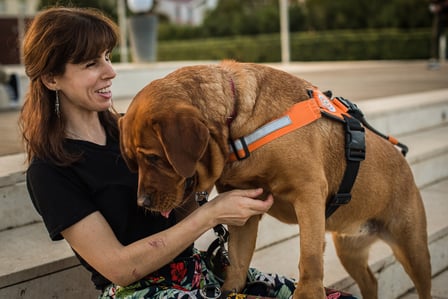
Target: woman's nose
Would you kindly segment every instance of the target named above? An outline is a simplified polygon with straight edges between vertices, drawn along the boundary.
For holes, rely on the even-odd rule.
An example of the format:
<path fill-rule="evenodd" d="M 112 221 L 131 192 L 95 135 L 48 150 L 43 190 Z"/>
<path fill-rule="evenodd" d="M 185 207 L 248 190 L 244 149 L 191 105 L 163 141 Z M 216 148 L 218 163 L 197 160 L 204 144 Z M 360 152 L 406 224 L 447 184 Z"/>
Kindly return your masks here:
<path fill-rule="evenodd" d="M 116 77 L 116 73 L 111 63 L 109 62 L 110 63 L 105 63 L 104 70 L 103 78 L 106 79 L 112 79 Z"/>

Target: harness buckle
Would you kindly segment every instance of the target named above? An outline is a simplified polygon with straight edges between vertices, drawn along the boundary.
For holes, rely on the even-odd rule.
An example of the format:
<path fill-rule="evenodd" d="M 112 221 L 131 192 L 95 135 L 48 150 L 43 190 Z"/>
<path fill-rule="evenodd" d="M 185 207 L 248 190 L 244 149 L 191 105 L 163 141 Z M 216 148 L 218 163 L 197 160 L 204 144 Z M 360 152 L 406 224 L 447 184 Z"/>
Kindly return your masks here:
<path fill-rule="evenodd" d="M 220 238 L 220 240 L 224 243 L 228 241 L 229 233 L 226 228 L 222 225 L 218 225 L 213 228 L 213 229 L 216 236 Z"/>
<path fill-rule="evenodd" d="M 205 204 L 208 200 L 208 197 L 209 195 L 207 191 L 198 191 L 200 192 L 196 192 L 195 197 L 196 202 L 200 205 L 201 205 Z"/>
<path fill-rule="evenodd" d="M 243 137 L 236 140 L 230 140 L 230 142 L 229 142 L 232 148 L 236 158 L 240 161 L 245 159 L 249 157 L 250 156 L 250 152 L 244 137 Z M 242 148 L 244 152 L 244 156 L 239 156 L 237 146 L 236 148 L 235 141 L 240 141 Z"/>
<path fill-rule="evenodd" d="M 351 198 L 351 194 L 349 193 L 336 193 L 333 198 L 330 202 L 331 205 L 342 205 L 347 204 L 350 202 Z"/>
<path fill-rule="evenodd" d="M 357 119 L 361 121 L 364 117 L 364 116 L 363 112 L 359 109 L 357 105 L 346 99 L 342 97 L 337 97 L 334 99 L 336 99 L 341 103 L 348 109 L 347 112 L 351 115 Z"/>
<path fill-rule="evenodd" d="M 230 266 L 230 259 L 228 251 L 225 246 L 225 243 L 228 243 L 229 233 L 225 227 L 221 223 L 213 228 L 216 236 L 218 237 L 217 241 L 218 241 L 220 249 L 221 255 L 221 259 L 223 264 L 228 266 L 229 264 Z"/>
<path fill-rule="evenodd" d="M 344 117 L 346 124 L 346 157 L 348 161 L 359 162 L 364 160 L 366 152 L 365 141 L 365 129 L 363 128 L 358 120 L 345 116 Z"/>

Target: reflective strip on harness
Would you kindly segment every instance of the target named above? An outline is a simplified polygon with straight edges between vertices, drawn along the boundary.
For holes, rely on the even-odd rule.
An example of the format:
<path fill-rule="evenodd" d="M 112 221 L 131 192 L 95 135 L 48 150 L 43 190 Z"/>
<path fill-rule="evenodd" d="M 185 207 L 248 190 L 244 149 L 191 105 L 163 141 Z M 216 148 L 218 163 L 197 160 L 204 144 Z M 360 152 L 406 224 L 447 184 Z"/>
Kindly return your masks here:
<path fill-rule="evenodd" d="M 273 140 L 290 132 L 306 125 L 320 118 L 321 114 L 319 107 L 314 99 L 308 99 L 310 100 L 303 101 L 296 104 L 283 116 L 266 124 L 247 136 L 234 140 L 231 143 L 229 160 L 232 161 L 241 160 L 247 158 L 252 151 Z"/>

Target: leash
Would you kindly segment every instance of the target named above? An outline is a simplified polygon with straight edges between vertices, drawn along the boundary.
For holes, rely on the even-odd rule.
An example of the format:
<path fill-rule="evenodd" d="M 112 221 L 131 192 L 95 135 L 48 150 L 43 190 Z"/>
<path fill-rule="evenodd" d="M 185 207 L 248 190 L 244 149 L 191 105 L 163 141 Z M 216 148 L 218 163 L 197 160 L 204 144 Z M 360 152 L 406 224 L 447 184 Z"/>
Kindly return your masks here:
<path fill-rule="evenodd" d="M 218 224 L 213 228 L 214 232 L 217 237 L 209 246 L 206 252 L 206 257 L 205 261 L 208 268 L 211 269 L 217 279 L 221 281 L 221 283 L 224 282 L 224 273 L 225 267 L 230 266 L 230 260 L 228 252 L 224 244 L 228 242 L 229 235 L 228 231 L 223 224 Z M 202 191 L 200 192 L 196 192 L 195 197 L 196 202 L 201 206 L 208 202 L 208 197 L 209 195 L 207 191 Z"/>

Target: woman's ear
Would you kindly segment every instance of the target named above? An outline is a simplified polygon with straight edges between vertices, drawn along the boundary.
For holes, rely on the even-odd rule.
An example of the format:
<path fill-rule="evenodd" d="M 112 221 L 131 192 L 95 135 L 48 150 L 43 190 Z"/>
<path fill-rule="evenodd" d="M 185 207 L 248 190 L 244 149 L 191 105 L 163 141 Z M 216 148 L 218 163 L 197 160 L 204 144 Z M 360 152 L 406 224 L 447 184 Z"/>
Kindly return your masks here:
<path fill-rule="evenodd" d="M 54 75 L 50 73 L 41 76 L 41 79 L 44 85 L 50 90 L 57 90 L 57 83 Z"/>

